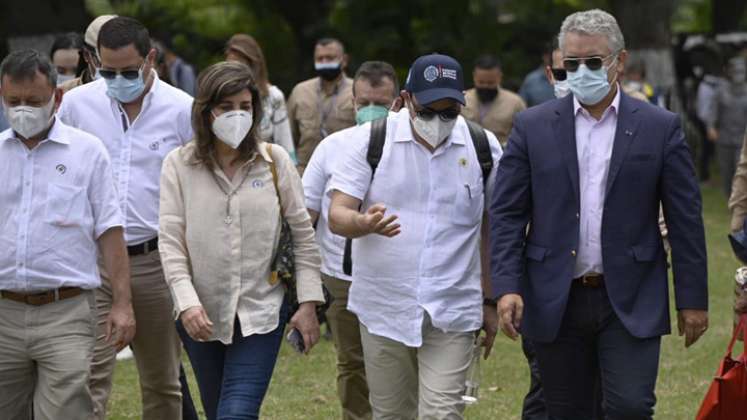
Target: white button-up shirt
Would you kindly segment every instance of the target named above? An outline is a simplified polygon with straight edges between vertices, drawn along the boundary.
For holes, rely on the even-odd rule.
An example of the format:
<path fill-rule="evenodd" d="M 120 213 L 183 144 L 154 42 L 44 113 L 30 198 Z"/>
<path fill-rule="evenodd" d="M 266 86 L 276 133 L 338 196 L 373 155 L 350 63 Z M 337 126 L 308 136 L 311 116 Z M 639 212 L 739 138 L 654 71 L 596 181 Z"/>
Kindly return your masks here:
<path fill-rule="evenodd" d="M 388 118 L 386 140 L 381 160 L 372 182 L 371 169 L 366 159 L 370 132 L 370 123 L 359 127 L 350 136 L 349 153 L 335 170 L 330 188 L 362 200 L 364 210 L 376 203 L 384 203 L 388 215 L 398 214 L 402 233 L 392 238 L 374 234 L 355 239 L 352 248 L 353 280 L 349 294 L 348 309 L 355 313 L 372 334 L 383 336 L 413 347 L 422 345 L 421 329 L 426 310 L 436 328 L 448 332 L 478 331 L 482 324 L 482 300 L 480 250 L 482 216 L 486 202 L 495 182 L 495 174 L 502 151 L 494 134 L 487 132 L 494 163 L 485 192 L 478 158 L 465 121 L 460 116 L 449 138 L 432 153 L 413 139 L 408 109 L 404 109 L 396 115 Z"/>
<path fill-rule="evenodd" d="M 580 207 L 580 216 L 579 245 L 574 272 L 574 278 L 593 273 L 604 274 L 603 267 L 601 241 L 602 220 L 610 162 L 615 137 L 620 99 L 620 86 L 611 104 L 604 112 L 600 120 L 596 120 L 574 97 L 575 132 L 579 175 Z"/>
<path fill-rule="evenodd" d="M 153 71 L 153 84 L 144 98 L 141 111 L 134 121 L 130 121 L 119 103 L 107 95 L 105 80 L 101 79 L 78 87 L 65 94 L 58 115 L 63 122 L 92 134 L 101 139 L 109 152 L 113 165 L 115 182 L 118 189 L 122 212 L 125 216 L 125 239 L 129 245 L 135 245 L 156 238 L 158 231 L 159 184 L 162 162 L 170 151 L 190 141 L 192 137 L 191 116 L 192 98 L 187 94 L 159 80 Z"/>
<path fill-rule="evenodd" d="M 26 293 L 43 291 L 64 287 L 97 288 L 100 284 L 97 266 L 97 239 L 110 228 L 123 225 L 108 155 L 100 140 L 91 135 L 67 126 L 56 119 L 46 139 L 30 150 L 16 136 L 11 128 L 0 134 L 0 205 L 0 290 Z"/>
<path fill-rule="evenodd" d="M 352 127 L 334 133 L 323 140 L 316 148 L 305 170 L 302 178 L 307 208 L 319 213 L 316 228 L 316 240 L 319 246 L 322 259 L 321 272 L 329 276 L 348 281 L 352 280 L 352 276 L 345 275 L 342 268 L 346 238 L 333 234 L 329 229 L 328 213 L 331 200 L 330 194 L 327 194 L 334 170 L 345 157 L 345 150 L 351 146 L 351 139 L 357 127 Z"/>

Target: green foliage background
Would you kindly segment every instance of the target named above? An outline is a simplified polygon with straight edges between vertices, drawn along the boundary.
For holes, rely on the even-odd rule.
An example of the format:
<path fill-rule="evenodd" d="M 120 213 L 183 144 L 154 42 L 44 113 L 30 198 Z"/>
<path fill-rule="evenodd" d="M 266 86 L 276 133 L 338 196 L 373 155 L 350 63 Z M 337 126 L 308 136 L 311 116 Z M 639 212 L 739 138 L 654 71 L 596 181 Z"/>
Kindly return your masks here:
<path fill-rule="evenodd" d="M 577 10 L 598 7 L 609 10 L 614 0 L 464 0 L 447 2 L 439 0 L 318 0 L 314 1 L 262 0 L 86 0 L 86 7 L 91 15 L 110 13 L 133 16 L 144 22 L 156 38 L 170 40 L 176 52 L 199 69 L 221 59 L 224 42 L 234 33 L 245 32 L 257 38 L 265 52 L 272 81 L 287 93 L 295 83 L 313 75 L 312 51 L 315 40 L 324 36 L 336 36 L 343 40 L 350 55 L 349 73 L 353 72 L 361 62 L 373 59 L 385 60 L 393 64 L 403 80 L 410 64 L 417 55 L 433 52 L 447 53 L 458 58 L 467 72 L 471 71 L 473 61 L 478 55 L 488 52 L 497 54 L 502 60 L 506 77 L 505 84 L 511 87 L 519 84 L 523 76 L 540 64 L 541 52 L 557 32 L 564 17 Z M 676 32 L 708 31 L 711 3 L 707 0 L 671 0 L 678 3 L 671 25 Z"/>

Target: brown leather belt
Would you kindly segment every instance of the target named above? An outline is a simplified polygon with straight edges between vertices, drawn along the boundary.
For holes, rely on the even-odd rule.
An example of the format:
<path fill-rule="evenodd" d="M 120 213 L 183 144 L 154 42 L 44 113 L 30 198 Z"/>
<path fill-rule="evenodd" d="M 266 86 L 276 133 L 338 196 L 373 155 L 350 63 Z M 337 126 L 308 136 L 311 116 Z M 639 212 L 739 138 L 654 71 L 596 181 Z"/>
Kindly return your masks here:
<path fill-rule="evenodd" d="M 573 280 L 575 283 L 583 287 L 594 288 L 604 287 L 604 276 L 599 274 L 588 274 Z"/>
<path fill-rule="evenodd" d="M 83 289 L 76 287 L 62 287 L 62 288 L 36 293 L 27 294 L 8 291 L 0 291 L 0 297 L 10 300 L 34 306 L 40 306 L 57 301 L 75 297 L 83 293 Z"/>

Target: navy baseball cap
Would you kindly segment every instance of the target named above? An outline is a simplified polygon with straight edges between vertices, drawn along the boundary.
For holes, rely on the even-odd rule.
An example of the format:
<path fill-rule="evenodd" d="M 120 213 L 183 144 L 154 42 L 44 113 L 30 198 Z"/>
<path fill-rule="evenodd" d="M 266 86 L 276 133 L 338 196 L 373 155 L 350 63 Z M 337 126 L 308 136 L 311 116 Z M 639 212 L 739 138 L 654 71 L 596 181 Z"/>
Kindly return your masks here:
<path fill-rule="evenodd" d="M 460 63 L 450 56 L 435 54 L 422 56 L 415 60 L 410 69 L 405 86 L 407 91 L 413 94 L 419 104 L 426 105 L 442 99 L 453 99 L 464 105 L 465 101 L 463 92 L 464 88 L 463 71 Z"/>

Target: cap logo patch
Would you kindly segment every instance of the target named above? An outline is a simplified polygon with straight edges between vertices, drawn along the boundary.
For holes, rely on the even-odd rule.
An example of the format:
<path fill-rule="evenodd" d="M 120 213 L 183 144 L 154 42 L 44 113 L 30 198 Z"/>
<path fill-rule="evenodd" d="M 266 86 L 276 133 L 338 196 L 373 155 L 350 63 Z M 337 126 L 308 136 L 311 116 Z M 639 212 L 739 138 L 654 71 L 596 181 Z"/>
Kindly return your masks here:
<path fill-rule="evenodd" d="M 455 80 L 457 80 L 457 72 L 455 69 L 451 69 L 441 68 L 441 76 L 445 78 L 449 78 Z"/>
<path fill-rule="evenodd" d="M 439 77 L 439 71 L 435 66 L 431 65 L 424 70 L 424 76 L 425 80 L 429 82 L 433 82 L 435 80 Z"/>
<path fill-rule="evenodd" d="M 435 81 L 438 78 L 446 78 L 454 80 L 457 80 L 457 70 L 445 68 L 439 65 L 438 67 L 431 65 L 424 70 L 424 77 L 426 81 L 431 82 Z"/>

